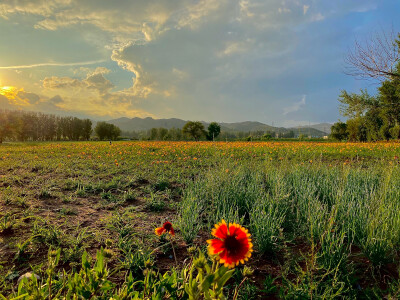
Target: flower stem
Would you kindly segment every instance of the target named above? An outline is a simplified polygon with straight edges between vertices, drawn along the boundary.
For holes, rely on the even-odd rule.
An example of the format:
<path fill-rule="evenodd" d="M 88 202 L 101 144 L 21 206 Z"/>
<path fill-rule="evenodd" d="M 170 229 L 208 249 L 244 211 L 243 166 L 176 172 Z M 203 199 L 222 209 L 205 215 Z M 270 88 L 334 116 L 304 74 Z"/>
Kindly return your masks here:
<path fill-rule="evenodd" d="M 245 277 L 241 282 L 237 288 L 236 290 L 235 288 L 235 293 L 233 299 L 234 300 L 236 300 L 238 296 L 239 291 L 244 282 L 246 281 L 247 277 Z"/>
<path fill-rule="evenodd" d="M 178 266 L 178 264 L 175 251 L 173 243 L 173 239 L 171 235 L 170 240 L 170 241 L 173 251 L 173 253 L 175 261 L 176 266 Z"/>

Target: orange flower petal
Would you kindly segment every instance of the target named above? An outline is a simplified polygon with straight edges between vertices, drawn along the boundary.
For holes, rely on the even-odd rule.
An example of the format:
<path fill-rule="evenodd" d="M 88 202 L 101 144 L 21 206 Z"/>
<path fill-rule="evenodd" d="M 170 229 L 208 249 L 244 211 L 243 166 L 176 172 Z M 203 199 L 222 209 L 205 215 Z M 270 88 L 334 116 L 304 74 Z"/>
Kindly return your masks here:
<path fill-rule="evenodd" d="M 208 251 L 212 255 L 218 255 L 219 262 L 227 267 L 232 268 L 248 260 L 253 250 L 253 246 L 247 229 L 238 224 L 230 223 L 228 227 L 224 220 L 220 223 L 215 225 L 215 227 L 212 232 L 213 237 L 214 236 L 218 238 L 206 241 L 209 245 Z"/>
<path fill-rule="evenodd" d="M 215 255 L 219 253 L 224 250 L 224 245 L 223 241 L 222 241 L 218 239 L 212 239 L 207 241 L 209 244 L 209 252 L 211 255 Z"/>
<path fill-rule="evenodd" d="M 164 230 L 174 236 L 175 234 L 173 227 L 171 223 L 167 221 L 167 222 L 164 223 L 162 227 L 164 228 Z"/>
<path fill-rule="evenodd" d="M 212 235 L 216 237 L 221 239 L 225 239 L 227 237 L 228 233 L 228 228 L 226 223 L 223 219 L 222 222 L 218 224 L 216 224 L 214 229 L 212 231 Z"/>
<path fill-rule="evenodd" d="M 160 227 L 155 229 L 155 233 L 159 236 L 163 234 L 165 231 L 164 227 Z"/>
<path fill-rule="evenodd" d="M 172 226 L 169 232 L 172 236 L 175 236 L 175 233 L 173 228 Z"/>

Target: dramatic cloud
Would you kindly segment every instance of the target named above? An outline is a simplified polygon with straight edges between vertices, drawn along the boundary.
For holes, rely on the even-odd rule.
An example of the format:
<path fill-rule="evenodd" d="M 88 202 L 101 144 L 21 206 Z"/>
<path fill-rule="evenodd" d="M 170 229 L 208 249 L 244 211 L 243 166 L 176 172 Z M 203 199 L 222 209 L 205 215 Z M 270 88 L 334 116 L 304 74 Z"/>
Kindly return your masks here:
<path fill-rule="evenodd" d="M 48 78 L 47 76 L 43 81 L 43 88 L 53 90 L 62 89 L 68 92 L 74 91 L 79 92 L 92 89 L 100 94 L 105 94 L 115 86 L 102 75 L 111 72 L 106 68 L 102 67 L 98 67 L 93 71 L 89 71 L 87 75 L 86 79 L 81 80 L 68 77 L 55 77 L 55 76 Z"/>
<path fill-rule="evenodd" d="M 103 75 L 110 73 L 109 69 L 103 67 L 99 67 L 95 69 L 86 69 L 87 73 L 86 77 L 82 79 L 67 77 L 59 77 L 55 76 L 43 78 L 41 94 L 26 91 L 22 88 L 11 86 L 0 87 L 0 101 L 2 108 L 13 109 L 21 109 L 65 114 L 68 113 L 97 117 L 116 117 L 127 116 L 132 117 L 137 116 L 142 117 L 155 116 L 139 108 L 133 108 L 133 104 L 132 96 L 124 92 L 110 92 L 114 85 Z"/>
<path fill-rule="evenodd" d="M 94 70 L 86 69 L 87 73 L 86 78 L 80 79 L 65 77 L 46 77 L 43 82 L 44 93 L 49 96 L 54 95 L 49 101 L 71 111 L 75 109 L 99 116 L 111 116 L 115 117 L 124 116 L 150 116 L 151 114 L 139 109 L 133 109 L 132 104 L 133 100 L 132 95 L 125 91 L 115 92 L 110 92 L 114 85 L 103 76 L 111 71 L 104 67 L 99 67 Z M 58 104 L 62 101 L 62 105 Z"/>
<path fill-rule="evenodd" d="M 43 87 L 47 89 L 72 89 L 83 88 L 87 86 L 84 82 L 77 79 L 75 79 L 67 77 L 58 77 L 54 76 L 49 78 L 46 77 L 43 81 Z"/>
<path fill-rule="evenodd" d="M 134 40 L 151 40 L 164 30 L 162 27 L 169 18 L 178 10 L 185 5 L 185 1 L 174 0 L 166 1 L 149 0 L 141 1 L 120 1 L 116 2 L 107 0 L 91 1 L 67 0 L 50 1 L 36 0 L 17 1 L 13 0 L 5 0 L 0 5 L 0 16 L 7 19 L 17 14 L 32 14 L 40 17 L 34 25 L 35 28 L 54 31 L 62 28 L 74 26 L 94 26 L 113 35 L 115 41 Z"/>
<path fill-rule="evenodd" d="M 0 95 L 6 98 L 8 102 L 9 105 L 17 106 L 25 106 L 29 105 L 33 94 L 25 93 L 23 89 L 19 89 L 15 87 L 11 86 L 3 86 L 5 87 L 0 87 Z"/>
<path fill-rule="evenodd" d="M 343 52 L 351 41 L 355 32 L 366 26 L 362 14 L 368 14 L 368 20 L 373 20 L 373 11 L 390 7 L 372 0 L 330 1 L 300 0 L 143 0 L 127 1 L 91 0 L 87 1 L 71 0 L 5 0 L 0 2 L 0 24 L 7 49 L 0 48 L 0 57 L 8 57 L 0 62 L 0 83 L 20 87 L 15 90 L 0 92 L 2 103 L 39 109 L 72 112 L 108 118 L 119 116 L 149 116 L 226 121 L 253 120 L 283 122 L 299 122 L 305 119 L 314 119 L 318 121 L 334 121 L 338 116 L 336 107 L 337 95 L 340 89 L 355 86 L 340 72 Z M 19 50 L 27 48 L 26 56 L 14 57 L 13 50 Z M 35 37 L 24 44 L 21 38 L 16 41 L 15 36 Z M 332 116 L 332 120 L 317 120 L 318 115 Z M 305 97 L 296 102 L 302 94 L 307 94 L 307 106 Z M 318 105 L 322 96 L 327 105 Z M 31 45 L 48 45 L 36 48 Z"/>
<path fill-rule="evenodd" d="M 129 90 L 133 96 L 141 97 L 142 98 L 146 98 L 150 93 L 154 92 L 154 88 L 157 84 L 150 76 L 149 74 L 143 71 L 141 64 L 135 62 L 125 58 L 125 50 L 132 46 L 129 44 L 119 49 L 115 49 L 112 54 L 111 59 L 117 62 L 122 68 L 131 72 L 135 75 L 132 88 Z"/>

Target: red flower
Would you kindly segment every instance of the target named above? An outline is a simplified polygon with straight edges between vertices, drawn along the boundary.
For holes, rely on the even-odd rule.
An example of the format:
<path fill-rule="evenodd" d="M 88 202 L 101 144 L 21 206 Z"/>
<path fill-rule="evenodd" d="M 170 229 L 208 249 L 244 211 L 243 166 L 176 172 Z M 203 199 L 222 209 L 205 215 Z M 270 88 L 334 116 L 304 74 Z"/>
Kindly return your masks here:
<path fill-rule="evenodd" d="M 175 234 L 175 233 L 171 223 L 167 221 L 167 222 L 164 223 L 163 226 L 155 229 L 155 233 L 160 236 L 164 233 L 170 233 L 173 237 Z"/>
<path fill-rule="evenodd" d="M 227 267 L 232 268 L 248 260 L 253 250 L 253 246 L 247 229 L 238 224 L 229 223 L 229 227 L 223 219 L 222 222 L 215 225 L 215 227 L 212 231 L 212 235 L 217 239 L 211 239 L 206 242 L 209 244 L 208 252 L 212 255 L 217 255 L 219 261 Z"/>

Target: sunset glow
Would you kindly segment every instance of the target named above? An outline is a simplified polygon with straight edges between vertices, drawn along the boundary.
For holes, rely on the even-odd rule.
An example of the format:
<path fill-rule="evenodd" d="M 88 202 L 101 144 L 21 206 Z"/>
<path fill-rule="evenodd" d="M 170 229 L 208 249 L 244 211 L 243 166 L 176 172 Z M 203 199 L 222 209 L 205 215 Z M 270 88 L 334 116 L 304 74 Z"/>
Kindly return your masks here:
<path fill-rule="evenodd" d="M 0 108 L 19 109 L 23 102 L 26 110 L 85 117 L 95 120 L 108 120 L 123 117 L 145 117 L 228 122 L 257 121 L 270 125 L 288 127 L 324 122 L 333 123 L 340 117 L 337 99 L 341 90 L 356 92 L 364 88 L 373 90 L 371 83 L 356 80 L 344 72 L 343 57 L 356 38 L 362 39 L 381 29 L 393 28 L 396 33 L 400 29 L 400 20 L 396 14 L 400 9 L 400 3 L 394 0 L 382 1 L 365 0 L 337 1 L 224 0 L 128 1 L 113 1 L 111 5 L 109 0 L 89 1 L 32 1 L 4 1 L 0 2 L 0 30 L 4 47 L 0 47 L 0 85 Z"/>
<path fill-rule="evenodd" d="M 11 86 L 2 86 L 4 87 L 0 87 L 0 95 L 2 95 L 8 98 L 9 99 L 15 99 L 17 90 L 15 87 Z"/>

